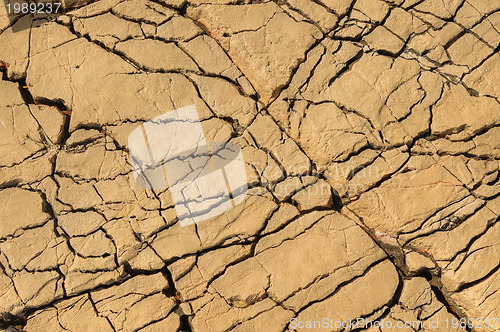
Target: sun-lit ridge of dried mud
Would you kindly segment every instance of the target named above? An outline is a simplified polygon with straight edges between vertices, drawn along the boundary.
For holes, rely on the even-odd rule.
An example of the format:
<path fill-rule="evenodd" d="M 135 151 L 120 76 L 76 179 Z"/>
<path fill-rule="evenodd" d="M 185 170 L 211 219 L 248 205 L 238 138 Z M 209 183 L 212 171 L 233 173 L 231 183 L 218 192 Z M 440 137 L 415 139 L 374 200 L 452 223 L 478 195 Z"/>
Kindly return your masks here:
<path fill-rule="evenodd" d="M 499 318 L 500 294 L 500 2 L 485 0 L 352 0 L 235 2 L 226 0 L 98 0 L 55 17 L 23 17 L 11 23 L 0 5 L 0 277 L 0 311 L 27 318 L 25 331 L 298 331 L 290 321 L 312 321 L 327 318 L 336 323 L 360 318 L 394 323 L 423 321 L 423 331 L 469 331 L 444 325 L 446 320 Z M 245 201 L 226 213 L 193 226 L 180 227 L 169 191 L 145 190 L 135 185 L 128 159 L 128 134 L 142 123 L 157 115 L 195 103 L 208 141 L 233 142 L 242 148 L 250 190 Z M 0 315 L 0 329 L 15 323 Z M 472 331 L 500 331 L 500 321 L 495 328 L 476 328 Z M 366 331 L 388 331 L 392 329 L 367 327 Z M 438 329 L 428 323 L 439 320 Z"/>

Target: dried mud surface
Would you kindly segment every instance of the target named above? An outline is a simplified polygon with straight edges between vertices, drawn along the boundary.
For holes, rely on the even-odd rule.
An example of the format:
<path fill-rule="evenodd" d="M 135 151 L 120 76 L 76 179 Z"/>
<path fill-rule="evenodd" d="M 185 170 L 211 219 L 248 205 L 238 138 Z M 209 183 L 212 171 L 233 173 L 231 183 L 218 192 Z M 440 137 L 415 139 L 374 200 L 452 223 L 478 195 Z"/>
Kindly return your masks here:
<path fill-rule="evenodd" d="M 296 0 L 272 2 L 249 2 L 225 0 L 101 0 L 75 8 L 57 17 L 23 17 L 13 23 L 22 29 L 14 33 L 2 7 L 0 12 L 0 218 L 0 311 L 27 318 L 23 323 L 4 313 L 0 320 L 1 327 L 18 324 L 30 331 L 294 331 L 293 321 L 368 319 L 396 322 L 462 318 L 486 319 L 500 317 L 500 164 L 500 2 L 487 0 Z M 151 117 L 195 103 L 208 139 L 233 142 L 242 148 L 250 190 L 244 203 L 215 219 L 180 228 L 169 192 L 137 188 L 131 175 L 126 139 L 132 130 Z M 419 331 L 500 331 L 500 322 L 496 328 L 424 328 Z M 357 330 L 392 331 L 370 327 Z"/>

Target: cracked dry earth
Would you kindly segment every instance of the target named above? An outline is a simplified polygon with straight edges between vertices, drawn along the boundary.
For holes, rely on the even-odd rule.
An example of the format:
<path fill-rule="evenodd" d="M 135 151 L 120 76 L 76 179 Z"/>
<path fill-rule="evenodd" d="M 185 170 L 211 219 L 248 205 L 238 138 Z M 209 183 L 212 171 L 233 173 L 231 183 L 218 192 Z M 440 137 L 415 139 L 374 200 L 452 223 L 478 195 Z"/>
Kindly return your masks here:
<path fill-rule="evenodd" d="M 439 327 L 389 329 L 369 326 L 358 331 L 500 331 L 500 323 L 495 327 L 456 328 L 444 325 L 445 319 L 491 319 L 500 317 L 500 164 L 500 2 L 491 0 L 302 0 L 255 2 L 224 0 L 103 0 L 73 8 L 58 17 L 21 17 L 12 30 L 2 5 L 0 9 L 0 60 L 3 78 L 0 82 L 0 311 L 16 315 L 24 331 L 301 331 L 290 320 L 306 322 L 328 318 L 336 322 L 359 318 L 389 321 L 439 321 Z M 160 114 L 195 103 L 208 141 L 230 141 L 241 146 L 250 190 L 244 202 L 224 214 L 192 226 L 180 227 L 169 190 L 141 190 L 132 178 L 126 137 L 140 124 Z M 4 313 L 3 328 L 15 323 Z"/>

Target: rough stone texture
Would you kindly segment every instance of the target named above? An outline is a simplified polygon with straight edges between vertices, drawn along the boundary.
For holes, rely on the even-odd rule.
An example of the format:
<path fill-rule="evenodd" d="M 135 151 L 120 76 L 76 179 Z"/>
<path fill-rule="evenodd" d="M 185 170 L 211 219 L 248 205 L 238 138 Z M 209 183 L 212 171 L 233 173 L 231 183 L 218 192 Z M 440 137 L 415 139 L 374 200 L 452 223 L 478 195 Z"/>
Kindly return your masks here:
<path fill-rule="evenodd" d="M 0 5 L 0 328 L 23 325 L 25 331 L 283 331 L 322 330 L 314 322 L 327 318 L 333 325 L 326 330 L 342 331 L 335 323 L 359 319 L 410 324 L 399 328 L 383 326 L 358 326 L 357 331 L 466 331 L 450 324 L 456 319 L 492 320 L 500 317 L 500 2 L 485 0 L 343 0 L 262 2 L 219 0 L 80 0 L 58 17 L 26 16 L 11 22 Z M 130 168 L 128 136 L 137 126 L 160 114 L 191 104 L 196 105 L 208 141 L 231 142 L 240 146 L 244 157 L 249 190 L 245 201 L 224 214 L 198 224 L 180 228 L 169 190 L 144 190 L 135 184 Z M 476 327 L 473 331 L 500 331 L 500 322 L 494 327 Z M 298 322 L 312 324 L 312 329 L 300 328 Z"/>

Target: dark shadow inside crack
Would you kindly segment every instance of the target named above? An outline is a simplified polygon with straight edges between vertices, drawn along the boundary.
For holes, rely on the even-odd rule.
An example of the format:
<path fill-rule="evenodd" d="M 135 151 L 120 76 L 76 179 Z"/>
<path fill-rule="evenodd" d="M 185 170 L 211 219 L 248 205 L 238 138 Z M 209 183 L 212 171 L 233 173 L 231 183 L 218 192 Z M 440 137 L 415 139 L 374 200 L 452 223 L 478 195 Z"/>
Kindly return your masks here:
<path fill-rule="evenodd" d="M 439 302 L 443 304 L 447 311 L 455 317 L 459 319 L 468 319 L 468 318 L 462 310 L 457 305 L 452 302 L 451 298 L 446 296 L 440 287 L 433 285 L 434 282 L 431 283 L 432 280 L 430 280 L 431 288 L 436 297 Z M 470 328 L 467 326 L 464 328 L 469 332 L 475 332 L 475 330 Z"/>
<path fill-rule="evenodd" d="M 342 209 L 344 205 L 343 204 L 342 199 L 339 193 L 333 188 L 330 190 L 332 190 L 333 208 L 335 211 L 340 212 Z"/>
<path fill-rule="evenodd" d="M 179 332 L 192 332 L 192 329 L 190 324 L 191 316 L 187 315 L 183 314 L 185 315 L 180 315 L 180 323 Z"/>
<path fill-rule="evenodd" d="M 34 99 L 29 90 L 26 84 L 26 91 L 29 95 L 25 98 L 24 98 L 27 104 L 29 100 L 33 100 L 33 103 L 36 104 L 50 106 L 57 108 L 60 113 L 64 116 L 63 123 L 63 127 L 61 131 L 60 135 L 57 141 L 58 141 L 61 147 L 65 145 L 66 141 L 68 140 L 71 135 L 69 130 L 71 119 L 72 112 L 66 105 L 62 99 L 55 99 L 53 100 L 45 98 L 38 98 Z"/>
<path fill-rule="evenodd" d="M 8 79 L 8 68 L 6 64 L 4 63 L 0 63 L 0 72 L 2 77 L 1 80 L 7 81 Z"/>
<path fill-rule="evenodd" d="M 0 312 L 0 328 L 2 329 L 6 329 L 10 327 L 22 328 L 23 327 L 27 324 L 27 320 L 26 318 L 22 316 L 16 315 L 6 312 L 2 312 L 1 314 Z"/>
<path fill-rule="evenodd" d="M 26 82 L 26 80 L 27 79 L 23 78 L 16 81 L 19 85 L 19 90 L 22 97 L 24 101 L 27 105 L 34 104 L 35 104 L 34 98 L 30 92 Z"/>
<path fill-rule="evenodd" d="M 22 182 L 18 179 L 14 179 L 14 180 L 7 181 L 2 183 L 1 181 L 0 183 L 0 189 L 16 187 Z"/>
<path fill-rule="evenodd" d="M 168 284 L 168 286 L 162 290 L 162 292 L 165 296 L 170 297 L 174 297 L 175 299 L 177 304 L 181 304 L 181 300 L 179 296 L 174 282 L 173 277 L 170 271 L 167 267 L 164 267 L 161 271 L 163 275 L 167 280 Z"/>

